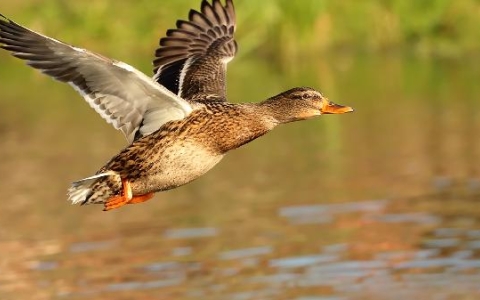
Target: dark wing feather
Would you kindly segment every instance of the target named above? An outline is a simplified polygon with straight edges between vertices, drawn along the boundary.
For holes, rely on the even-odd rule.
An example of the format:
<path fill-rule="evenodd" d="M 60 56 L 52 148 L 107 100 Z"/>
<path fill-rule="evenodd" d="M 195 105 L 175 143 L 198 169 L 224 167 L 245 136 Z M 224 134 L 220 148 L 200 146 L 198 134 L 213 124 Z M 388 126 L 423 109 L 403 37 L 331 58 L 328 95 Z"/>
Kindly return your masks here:
<path fill-rule="evenodd" d="M 165 37 L 161 39 L 159 43 L 160 47 L 156 50 L 154 63 L 154 80 L 181 97 L 188 100 L 204 101 L 207 99 L 226 100 L 226 65 L 236 55 L 237 45 L 234 39 L 235 23 L 235 13 L 232 0 L 227 0 L 224 6 L 220 0 L 213 0 L 211 4 L 206 0 L 202 0 L 201 11 L 190 10 L 188 21 L 181 20 L 177 21 L 177 28 L 168 30 Z"/>

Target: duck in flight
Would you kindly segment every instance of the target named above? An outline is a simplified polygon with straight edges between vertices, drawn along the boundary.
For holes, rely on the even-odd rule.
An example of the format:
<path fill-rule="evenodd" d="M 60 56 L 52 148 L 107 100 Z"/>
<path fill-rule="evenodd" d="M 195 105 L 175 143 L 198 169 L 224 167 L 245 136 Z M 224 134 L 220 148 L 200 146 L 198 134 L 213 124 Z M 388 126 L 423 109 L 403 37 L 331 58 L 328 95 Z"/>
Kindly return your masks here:
<path fill-rule="evenodd" d="M 178 21 L 175 28 L 167 31 L 155 53 L 153 79 L 125 63 L 110 59 L 90 51 L 72 46 L 28 29 L 0 14 L 0 47 L 10 52 L 13 56 L 25 60 L 27 64 L 60 81 L 70 84 L 101 117 L 126 136 L 129 145 L 108 162 L 93 176 L 74 182 L 68 191 L 69 199 L 74 204 L 103 204 L 106 211 L 128 204 L 141 203 L 153 197 L 154 193 L 175 188 L 191 182 L 204 174 L 217 164 L 228 151 L 235 149 L 267 133 L 278 125 L 311 118 L 325 114 L 339 114 L 354 111 L 351 107 L 334 104 L 315 89 L 302 87 L 290 89 L 259 103 L 232 104 L 226 101 L 226 68 L 237 52 L 237 44 L 234 38 L 236 25 L 233 1 L 203 0 L 200 11 L 191 10 L 188 19 Z"/>

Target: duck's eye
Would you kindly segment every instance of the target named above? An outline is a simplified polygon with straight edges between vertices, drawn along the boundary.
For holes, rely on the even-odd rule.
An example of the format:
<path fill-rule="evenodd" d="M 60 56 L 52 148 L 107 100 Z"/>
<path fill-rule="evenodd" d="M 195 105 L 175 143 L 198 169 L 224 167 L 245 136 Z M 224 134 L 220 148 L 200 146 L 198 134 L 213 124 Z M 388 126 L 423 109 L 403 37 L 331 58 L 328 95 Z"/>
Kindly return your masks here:
<path fill-rule="evenodd" d="M 309 94 L 305 93 L 302 95 L 303 100 L 304 99 L 305 100 L 310 98 Z"/>

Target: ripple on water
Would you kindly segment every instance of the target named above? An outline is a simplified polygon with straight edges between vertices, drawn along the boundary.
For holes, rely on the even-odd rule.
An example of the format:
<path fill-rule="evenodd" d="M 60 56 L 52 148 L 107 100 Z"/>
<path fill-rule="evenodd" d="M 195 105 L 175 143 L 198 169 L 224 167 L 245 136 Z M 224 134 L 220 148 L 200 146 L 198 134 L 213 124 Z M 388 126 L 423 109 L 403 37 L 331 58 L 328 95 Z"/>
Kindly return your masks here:
<path fill-rule="evenodd" d="M 339 260 L 339 256 L 331 254 L 319 254 L 321 255 L 300 256 L 283 258 L 275 259 L 270 260 L 269 265 L 270 267 L 285 268 L 294 268 L 308 266 L 321 263 L 325 263 Z"/>
<path fill-rule="evenodd" d="M 375 283 L 381 282 L 381 286 L 386 286 L 387 283 L 390 284 L 392 279 L 388 269 L 388 264 L 381 261 L 351 261 L 347 262 L 341 262 L 322 265 L 312 266 L 306 269 L 306 271 L 297 282 L 297 285 L 303 287 L 326 286 L 330 286 L 340 293 L 352 293 L 363 287 L 359 283 L 360 278 L 363 282 L 368 279 L 376 281 Z"/>
<path fill-rule="evenodd" d="M 404 259 L 407 257 L 411 257 L 413 256 L 412 252 L 406 251 L 382 251 L 384 252 L 377 253 L 374 255 L 374 259 L 376 260 L 387 261 L 395 260 Z"/>
<path fill-rule="evenodd" d="M 374 221 L 386 223 L 414 223 L 424 225 L 434 225 L 439 223 L 443 220 L 439 217 L 431 214 L 425 213 L 408 213 L 390 214 L 386 214 L 371 216 L 367 216 L 366 219 L 370 221 Z"/>
<path fill-rule="evenodd" d="M 479 192 L 480 190 L 480 179 L 478 178 L 471 178 L 468 182 L 468 189 L 473 192 Z"/>
<path fill-rule="evenodd" d="M 452 270 L 458 270 L 456 271 L 463 270 L 476 269 L 480 269 L 480 260 L 474 260 L 458 259 L 456 264 L 453 266 Z"/>
<path fill-rule="evenodd" d="M 375 254 L 374 259 L 384 261 L 400 260 L 411 259 L 425 259 L 437 256 L 440 254 L 440 249 L 423 249 L 415 251 L 388 251 L 382 252 Z"/>
<path fill-rule="evenodd" d="M 69 248 L 69 251 L 75 253 L 93 251 L 100 250 L 104 250 L 112 248 L 118 244 L 118 241 L 114 240 L 109 240 L 111 241 L 106 241 L 84 242 L 80 242 L 71 244 Z"/>
<path fill-rule="evenodd" d="M 467 232 L 467 236 L 470 238 L 480 238 L 480 230 L 468 230 Z"/>
<path fill-rule="evenodd" d="M 289 218 L 289 222 L 294 225 L 318 224 L 328 224 L 333 222 L 334 221 L 334 217 L 330 215 L 318 215 L 310 214 L 312 215 L 307 215 L 300 217 L 293 217 Z"/>
<path fill-rule="evenodd" d="M 208 227 L 204 228 L 192 228 L 174 229 L 170 229 L 165 231 L 164 236 L 165 238 L 170 239 L 184 239 L 193 238 L 212 237 L 216 236 L 218 233 L 218 229 L 216 228 L 211 227 Z"/>
<path fill-rule="evenodd" d="M 29 268 L 32 270 L 41 271 L 47 271 L 57 269 L 59 264 L 55 261 L 34 261 L 29 264 Z"/>
<path fill-rule="evenodd" d="M 463 261 L 455 258 L 437 258 L 435 259 L 431 259 L 417 260 L 402 262 L 395 265 L 394 264 L 394 269 L 420 269 L 449 267 L 461 263 L 459 262 Z"/>
<path fill-rule="evenodd" d="M 284 217 L 290 218 L 303 217 L 310 215 L 318 215 L 327 214 L 327 215 L 343 213 L 364 212 L 377 212 L 383 210 L 388 203 L 388 200 L 372 200 L 370 201 L 364 201 L 344 203 L 328 204 L 305 205 L 282 207 L 279 211 L 279 216 Z"/>
<path fill-rule="evenodd" d="M 323 247 L 323 252 L 329 254 L 342 253 L 347 251 L 349 247 L 350 246 L 346 243 L 340 243 L 342 244 L 337 244 L 327 245 Z"/>
<path fill-rule="evenodd" d="M 104 289 L 105 291 L 114 292 L 125 291 L 138 290 L 153 289 L 169 287 L 179 285 L 185 281 L 185 276 L 179 276 L 179 277 L 167 279 L 148 281 L 142 282 L 138 281 L 126 282 L 111 284 L 107 285 Z"/>
<path fill-rule="evenodd" d="M 333 297 L 325 296 L 327 297 L 315 296 L 305 296 L 301 297 L 298 297 L 293 300 L 347 300 L 347 298 L 341 297 L 331 296 Z"/>
<path fill-rule="evenodd" d="M 236 276 L 240 272 L 238 268 L 225 268 L 221 269 L 218 269 L 217 271 L 221 276 L 226 277 Z"/>
<path fill-rule="evenodd" d="M 441 249 L 420 249 L 422 250 L 414 251 L 414 258 L 417 259 L 426 259 L 434 257 L 439 255 L 441 251 L 439 250 Z"/>
<path fill-rule="evenodd" d="M 342 286 L 354 284 L 361 278 L 366 278 L 365 275 L 373 273 L 360 270 L 352 271 L 348 274 L 342 273 L 324 273 L 308 271 L 299 278 L 296 283 L 297 286 L 306 288 L 310 287 L 327 286 L 334 288 L 338 286 Z"/>
<path fill-rule="evenodd" d="M 380 272 L 376 273 L 376 276 L 372 276 L 364 279 L 363 282 L 367 290 L 381 292 L 383 295 L 386 291 L 388 293 L 394 290 L 403 289 L 403 283 L 396 280 L 394 276 L 387 270 L 383 271 L 385 272 Z"/>
<path fill-rule="evenodd" d="M 145 266 L 144 267 L 145 270 L 151 272 L 157 272 L 168 271 L 174 269 L 179 269 L 181 266 L 182 265 L 178 262 L 159 262 L 157 263 L 152 263 Z"/>
<path fill-rule="evenodd" d="M 367 275 L 373 270 L 378 269 L 384 269 L 388 266 L 386 262 L 377 260 L 368 261 L 348 261 L 335 263 L 331 263 L 322 265 L 312 266 L 307 269 L 307 272 L 311 274 L 327 274 L 331 275 L 344 276 L 359 277 Z"/>
<path fill-rule="evenodd" d="M 251 291 L 240 292 L 227 294 L 226 297 L 224 297 L 221 299 L 238 300 L 263 299 L 273 299 L 277 298 L 281 291 L 277 289 L 270 288 L 266 288 L 266 289 L 255 290 Z"/>
<path fill-rule="evenodd" d="M 441 238 L 446 238 L 457 237 L 461 235 L 465 232 L 465 230 L 458 228 L 439 228 L 434 230 L 434 235 Z"/>
<path fill-rule="evenodd" d="M 468 248 L 466 249 L 472 249 L 476 250 L 480 249 L 480 240 L 473 240 L 475 241 L 470 241 L 468 242 L 466 247 Z"/>
<path fill-rule="evenodd" d="M 291 224 L 327 224 L 333 222 L 335 219 L 335 215 L 351 213 L 357 213 L 361 212 L 366 213 L 378 213 L 384 209 L 390 200 L 372 200 L 370 201 L 364 201 L 344 203 L 327 204 L 305 205 L 283 207 L 279 209 L 279 216 L 288 218 Z"/>
<path fill-rule="evenodd" d="M 461 242 L 461 240 L 457 238 L 445 238 L 443 239 L 432 239 L 424 241 L 423 244 L 425 247 L 436 248 L 450 248 L 459 246 Z"/>
<path fill-rule="evenodd" d="M 277 273 L 279 274 L 266 275 L 262 275 L 253 277 L 248 281 L 255 283 L 259 283 L 278 284 L 289 283 L 293 283 L 302 275 L 295 273 Z"/>
<path fill-rule="evenodd" d="M 223 260 L 227 260 L 236 259 L 246 258 L 254 256 L 264 255 L 272 253 L 273 249 L 271 246 L 266 246 L 262 247 L 256 247 L 239 249 L 221 252 L 218 257 Z"/>
<path fill-rule="evenodd" d="M 453 258 L 462 259 L 468 259 L 472 257 L 473 257 L 474 253 L 472 250 L 460 250 L 455 252 L 451 255 Z"/>
<path fill-rule="evenodd" d="M 243 266 L 246 267 L 251 267 L 249 268 L 255 267 L 259 265 L 260 261 L 258 258 L 250 257 L 252 258 L 245 258 L 240 261 Z"/>
<path fill-rule="evenodd" d="M 190 255 L 194 252 L 193 251 L 192 247 L 177 247 L 172 250 L 172 255 L 175 256 L 185 256 Z"/>

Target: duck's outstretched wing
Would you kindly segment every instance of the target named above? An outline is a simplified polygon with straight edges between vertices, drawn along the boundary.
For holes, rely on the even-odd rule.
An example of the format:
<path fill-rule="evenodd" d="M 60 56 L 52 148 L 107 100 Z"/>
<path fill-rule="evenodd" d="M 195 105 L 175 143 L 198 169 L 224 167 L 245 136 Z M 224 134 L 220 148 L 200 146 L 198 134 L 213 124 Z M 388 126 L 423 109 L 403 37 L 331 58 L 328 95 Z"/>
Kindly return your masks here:
<path fill-rule="evenodd" d="M 25 60 L 27 64 L 58 80 L 69 84 L 82 95 L 89 104 L 109 123 L 124 133 L 128 141 L 132 142 L 134 138 L 150 134 L 155 131 L 168 121 L 181 119 L 188 115 L 192 109 L 189 103 L 155 82 L 150 78 L 134 68 L 122 62 L 112 60 L 86 50 L 74 47 L 32 31 L 0 15 L 0 47 L 10 52 L 15 57 Z"/>
<path fill-rule="evenodd" d="M 165 37 L 160 39 L 160 45 L 155 54 L 156 58 L 153 62 L 154 68 L 154 80 L 167 88 L 174 93 L 187 100 L 203 101 L 208 100 L 226 101 L 226 65 L 236 55 L 237 45 L 234 39 L 234 33 L 236 25 L 234 8 L 232 0 L 227 0 L 224 6 L 220 0 L 213 0 L 211 4 L 206 0 L 202 0 L 201 11 L 190 10 L 188 21 L 181 20 L 177 21 L 177 28 L 168 30 Z"/>

